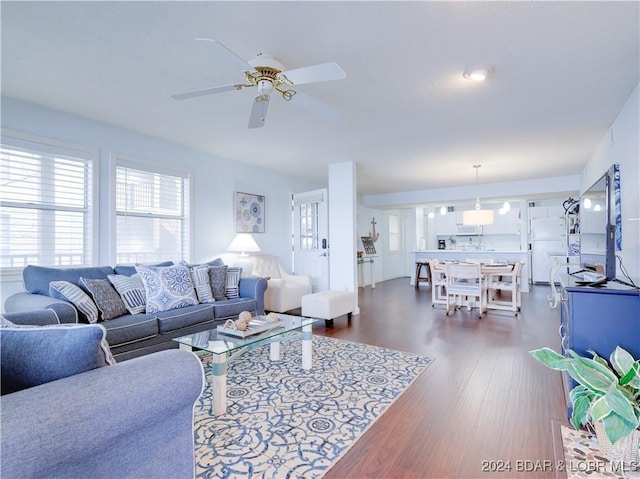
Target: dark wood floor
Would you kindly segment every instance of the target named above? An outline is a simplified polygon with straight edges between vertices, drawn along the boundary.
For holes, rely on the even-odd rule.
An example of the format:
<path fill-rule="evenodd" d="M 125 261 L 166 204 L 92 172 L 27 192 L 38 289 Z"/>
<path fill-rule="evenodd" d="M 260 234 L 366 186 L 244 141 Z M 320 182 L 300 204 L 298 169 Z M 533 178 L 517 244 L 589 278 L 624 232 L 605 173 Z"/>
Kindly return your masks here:
<path fill-rule="evenodd" d="M 523 294 L 522 313 L 516 318 L 507 312 L 490 312 L 482 319 L 464 309 L 446 316 L 442 307 L 432 308 L 430 286 L 422 283 L 418 290 L 409 285 L 408 277 L 378 283 L 375 289 L 368 287 L 359 289 L 360 314 L 348 324 L 346 317 L 335 320 L 333 328 L 325 328 L 324 324 L 315 325 L 313 333 L 430 356 L 436 360 L 364 435 L 326 475 L 325 479 L 387 478 L 392 479 L 526 477 L 530 479 L 565 477 L 556 471 L 556 462 L 562 459 L 558 443 L 559 424 L 567 424 L 560 374 L 544 367 L 528 354 L 529 350 L 544 346 L 559 350 L 559 310 L 551 310 L 546 300 L 549 287 L 534 286 L 529 294 Z M 510 469 L 499 472 L 494 469 L 510 461 Z M 534 464 L 543 465 L 546 470 L 531 471 Z"/>

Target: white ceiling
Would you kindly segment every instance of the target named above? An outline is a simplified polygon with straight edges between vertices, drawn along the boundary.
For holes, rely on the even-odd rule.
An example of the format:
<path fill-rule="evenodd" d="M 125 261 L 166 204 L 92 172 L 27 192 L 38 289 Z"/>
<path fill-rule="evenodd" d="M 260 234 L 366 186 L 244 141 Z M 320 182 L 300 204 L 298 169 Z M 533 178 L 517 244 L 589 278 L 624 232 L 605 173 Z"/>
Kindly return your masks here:
<path fill-rule="evenodd" d="M 214 154 L 325 183 L 330 162 L 356 161 L 358 165 L 358 190 L 361 195 L 475 184 L 474 164 L 481 163 L 480 181 L 488 183 L 579 174 L 639 80 L 639 2 L 93 2 L 2 2 L 2 94 L 208 151 Z M 247 61 L 260 52 L 272 53 L 288 70 L 335 60 L 348 75 L 346 80 L 299 86 L 300 90 L 342 111 L 340 121 L 326 123 L 278 97 L 272 99 L 265 128 L 248 130 L 247 123 L 255 89 L 229 92 L 181 101 L 172 100 L 172 93 L 243 81 L 242 73 L 195 37 L 215 38 Z M 495 73 L 483 84 L 463 79 L 464 70 L 478 64 L 492 64 Z"/>

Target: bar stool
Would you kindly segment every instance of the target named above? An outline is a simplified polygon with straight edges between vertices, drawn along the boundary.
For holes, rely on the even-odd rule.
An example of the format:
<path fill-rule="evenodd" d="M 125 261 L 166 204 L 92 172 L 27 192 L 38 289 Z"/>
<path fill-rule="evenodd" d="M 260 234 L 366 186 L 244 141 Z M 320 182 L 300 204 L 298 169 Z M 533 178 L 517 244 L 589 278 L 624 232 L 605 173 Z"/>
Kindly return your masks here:
<path fill-rule="evenodd" d="M 424 282 L 431 283 L 431 271 L 429 261 L 431 260 L 425 259 L 417 259 L 416 262 L 415 287 L 418 288 L 420 282 Z M 422 275 L 424 270 L 424 277 Z"/>

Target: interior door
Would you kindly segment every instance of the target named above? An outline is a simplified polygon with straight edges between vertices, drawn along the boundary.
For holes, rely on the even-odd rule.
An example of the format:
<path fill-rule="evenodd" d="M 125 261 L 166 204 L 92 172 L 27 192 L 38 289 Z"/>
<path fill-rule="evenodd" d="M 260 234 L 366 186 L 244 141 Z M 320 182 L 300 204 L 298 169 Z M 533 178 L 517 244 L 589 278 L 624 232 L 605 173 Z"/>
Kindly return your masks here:
<path fill-rule="evenodd" d="M 312 292 L 324 291 L 329 289 L 328 197 L 326 188 L 292 195 L 293 209 L 292 233 L 293 243 L 293 270 L 296 274 L 310 276 L 312 280 Z"/>

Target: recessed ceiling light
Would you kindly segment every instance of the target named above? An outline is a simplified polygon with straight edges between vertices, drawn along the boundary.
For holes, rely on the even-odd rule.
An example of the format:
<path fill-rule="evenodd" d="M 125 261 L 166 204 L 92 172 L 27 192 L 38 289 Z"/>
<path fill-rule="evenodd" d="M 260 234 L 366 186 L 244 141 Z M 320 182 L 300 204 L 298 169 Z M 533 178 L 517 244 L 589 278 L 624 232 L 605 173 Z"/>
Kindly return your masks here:
<path fill-rule="evenodd" d="M 487 79 L 490 75 L 492 71 L 491 67 L 485 66 L 478 66 L 469 69 L 464 72 L 463 75 L 464 78 L 476 81 L 483 81 Z"/>

